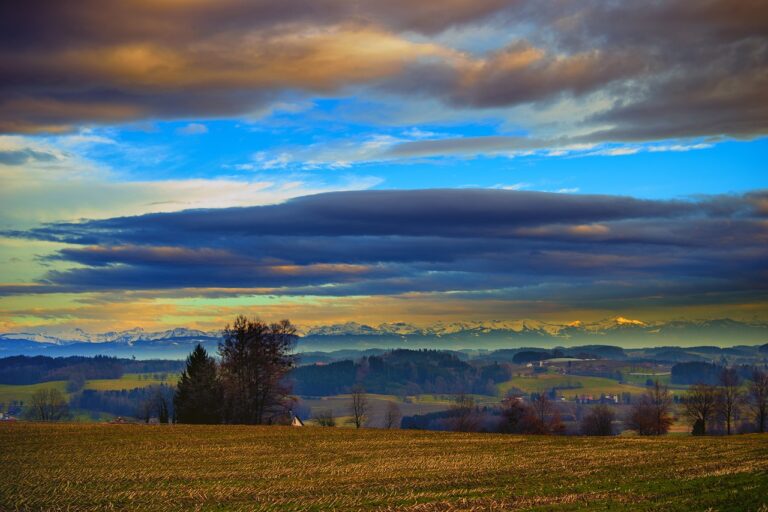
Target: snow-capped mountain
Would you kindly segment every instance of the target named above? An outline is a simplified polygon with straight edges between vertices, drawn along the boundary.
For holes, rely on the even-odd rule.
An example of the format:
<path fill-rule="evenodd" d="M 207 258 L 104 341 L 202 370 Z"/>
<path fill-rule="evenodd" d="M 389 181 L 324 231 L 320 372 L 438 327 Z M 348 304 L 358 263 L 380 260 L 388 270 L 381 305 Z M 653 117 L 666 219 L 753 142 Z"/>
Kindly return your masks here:
<path fill-rule="evenodd" d="M 358 346 L 381 347 L 386 345 L 397 346 L 407 342 L 409 346 L 464 348 L 480 347 L 497 348 L 526 344 L 530 346 L 546 346 L 584 344 L 614 344 L 624 346 L 679 345 L 687 346 L 704 344 L 721 345 L 764 343 L 768 341 L 768 324 L 743 322 L 727 319 L 689 321 L 685 320 L 651 323 L 640 320 L 619 316 L 594 322 L 576 321 L 562 324 L 532 320 L 438 323 L 430 326 L 420 327 L 405 323 L 387 323 L 376 326 L 353 323 L 339 324 L 307 329 L 301 342 L 306 346 L 323 347 L 348 343 L 354 340 Z"/>
<path fill-rule="evenodd" d="M 564 324 L 549 323 L 530 319 L 510 321 L 495 320 L 487 321 L 473 321 L 446 323 L 440 322 L 424 327 L 418 327 L 412 324 L 402 322 L 392 323 L 384 323 L 377 326 L 373 326 L 352 322 L 315 327 L 306 330 L 303 335 L 310 336 L 374 336 L 389 335 L 412 336 L 416 335 L 441 337 L 457 334 L 491 334 L 495 333 L 534 334 L 534 333 L 559 337 L 568 337 L 571 332 L 597 332 L 629 327 L 636 328 L 644 328 L 650 325 L 638 320 L 629 319 L 622 317 L 617 317 L 593 323 L 585 323 L 580 321 Z"/>
<path fill-rule="evenodd" d="M 144 341 L 167 340 L 181 338 L 199 338 L 220 337 L 220 331 L 214 331 L 208 332 L 199 330 L 183 328 L 176 328 L 164 331 L 148 332 L 138 326 L 137 328 L 121 331 L 113 331 L 101 333 L 89 333 L 79 328 L 62 331 L 55 330 L 49 333 L 44 331 L 36 332 L 25 332 L 0 334 L 0 340 L 23 340 L 60 345 L 68 345 L 76 343 L 92 343 L 96 344 L 109 343 L 132 345 L 138 341 Z"/>
<path fill-rule="evenodd" d="M 487 349 L 589 345 L 615 345 L 625 347 L 644 347 L 670 345 L 687 346 L 715 345 L 722 346 L 765 344 L 768 340 L 768 324 L 724 319 L 692 321 L 685 320 L 651 323 L 619 316 L 595 322 L 574 321 L 562 324 L 532 320 L 438 323 L 428 326 L 418 326 L 403 322 L 389 323 L 373 326 L 355 322 L 313 327 L 300 331 L 298 349 L 303 352 L 345 349 L 390 348 L 414 348 Z M 206 331 L 184 328 L 153 332 L 138 328 L 129 330 L 100 333 L 89 333 L 81 329 L 66 331 L 49 331 L 37 329 L 26 332 L 0 334 L 0 355 L 94 355 L 98 354 L 142 357 L 184 358 L 198 342 L 214 352 L 221 338 L 221 331 Z"/>
<path fill-rule="evenodd" d="M 305 335 L 310 336 L 330 336 L 351 335 L 358 336 L 379 335 L 383 333 L 382 331 L 370 326 L 357 323 L 358 322 L 346 322 L 348 323 L 313 327 L 305 331 Z"/>
<path fill-rule="evenodd" d="M 39 343 L 59 345 L 65 344 L 67 343 L 55 336 L 45 334 L 30 332 L 18 332 L 14 333 L 10 333 L 0 334 L 0 340 L 22 340 Z"/>

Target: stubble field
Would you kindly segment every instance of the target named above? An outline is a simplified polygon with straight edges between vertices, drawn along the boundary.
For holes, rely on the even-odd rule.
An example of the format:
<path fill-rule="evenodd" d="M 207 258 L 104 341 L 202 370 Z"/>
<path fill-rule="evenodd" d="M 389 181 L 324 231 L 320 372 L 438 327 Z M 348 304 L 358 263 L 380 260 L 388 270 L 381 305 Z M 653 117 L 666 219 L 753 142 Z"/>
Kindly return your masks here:
<path fill-rule="evenodd" d="M 604 439 L 319 428 L 224 426 L 65 424 L 18 423 L 0 425 L 0 510 L 97 510 L 120 509 L 165 510 L 394 510 L 442 511 L 455 510 L 716 510 L 721 511 L 768 510 L 768 435 L 735 436 L 728 438 L 665 437 L 656 439 L 627 437 Z"/>

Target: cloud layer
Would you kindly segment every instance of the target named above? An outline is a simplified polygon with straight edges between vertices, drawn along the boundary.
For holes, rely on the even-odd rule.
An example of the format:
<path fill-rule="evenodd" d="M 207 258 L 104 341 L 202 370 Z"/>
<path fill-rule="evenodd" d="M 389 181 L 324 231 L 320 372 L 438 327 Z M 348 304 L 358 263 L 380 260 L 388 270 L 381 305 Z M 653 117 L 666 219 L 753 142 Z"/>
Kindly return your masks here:
<path fill-rule="evenodd" d="M 676 0 L 661 2 L 451 0 L 402 1 L 290 0 L 278 2 L 236 0 L 81 2 L 74 5 L 40 1 L 3 4 L 0 17 L 0 132 L 61 132 L 88 123 L 110 124 L 138 120 L 245 116 L 279 100 L 286 92 L 316 96 L 346 94 L 363 89 L 370 98 L 381 92 L 408 101 L 430 99 L 458 111 L 540 106 L 566 98 L 578 104 L 605 105 L 577 121 L 595 142 L 719 136 L 752 137 L 766 134 L 768 114 L 768 13 L 764 1 L 747 0 L 734 4 L 725 0 Z M 459 35 L 473 32 L 485 44 L 468 44 Z"/>
<path fill-rule="evenodd" d="M 634 308 L 647 304 L 765 303 L 768 288 L 768 232 L 768 194 L 760 191 L 738 196 L 712 196 L 686 201 L 642 200 L 618 196 L 596 196 L 498 190 L 433 190 L 340 192 L 301 197 L 277 205 L 174 212 L 71 223 L 60 223 L 5 235 L 65 244 L 51 259 L 71 265 L 69 269 L 51 271 L 33 287 L 4 286 L 0 292 L 7 294 L 131 291 L 149 294 L 183 289 L 186 296 L 257 295 L 284 296 L 399 296 L 416 293 L 525 303 L 530 309 L 539 301 L 598 307 L 612 303 Z"/>

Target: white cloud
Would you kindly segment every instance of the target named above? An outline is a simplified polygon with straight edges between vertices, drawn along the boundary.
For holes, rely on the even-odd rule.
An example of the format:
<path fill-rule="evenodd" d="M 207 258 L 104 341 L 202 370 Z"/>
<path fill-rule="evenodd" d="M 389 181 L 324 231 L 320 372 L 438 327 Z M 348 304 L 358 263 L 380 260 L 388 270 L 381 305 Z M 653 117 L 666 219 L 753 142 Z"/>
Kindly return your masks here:
<path fill-rule="evenodd" d="M 291 156 L 287 153 L 281 153 L 273 156 L 266 152 L 257 152 L 253 157 L 255 164 L 254 169 L 268 170 L 279 169 L 285 169 L 291 162 Z"/>
<path fill-rule="evenodd" d="M 520 190 L 531 187 L 533 185 L 529 183 L 519 182 L 521 183 L 507 184 L 497 184 L 489 188 L 507 190 Z"/>
<path fill-rule="evenodd" d="M 86 130 L 76 134 L 68 135 L 57 137 L 57 142 L 61 145 L 68 147 L 77 147 L 99 145 L 112 145 L 117 144 L 117 141 L 107 136 L 94 134 L 87 130 Z"/>
<path fill-rule="evenodd" d="M 199 123 L 191 123 L 187 125 L 176 130 L 176 133 L 182 135 L 199 135 L 203 134 L 208 133 L 208 129 L 206 125 Z"/>
<path fill-rule="evenodd" d="M 127 181 L 109 169 L 72 152 L 64 152 L 52 145 L 33 138 L 17 137 L 0 137 L 0 150 L 29 149 L 56 155 L 56 161 L 47 162 L 29 161 L 23 165 L 0 165 L 0 179 L 4 183 L 0 190 L 0 229 L 20 229 L 43 222 L 76 220 L 82 218 L 105 218 L 154 212 L 164 212 L 195 208 L 213 208 L 277 203 L 295 197 L 323 192 L 368 189 L 382 182 L 380 178 L 369 176 L 352 176 L 312 177 L 290 173 L 277 178 L 254 175 L 249 179 L 228 178 L 216 179 L 182 179 Z"/>
<path fill-rule="evenodd" d="M 712 148 L 714 144 L 702 143 L 696 144 L 682 144 L 662 145 L 658 145 L 650 146 L 646 149 L 650 152 L 665 152 L 669 151 L 674 152 L 685 152 L 695 150 L 699 150 Z"/>
<path fill-rule="evenodd" d="M 435 132 L 422 130 L 417 127 L 413 127 L 403 132 L 403 136 L 410 139 L 421 139 L 438 138 L 444 136 Z"/>
<path fill-rule="evenodd" d="M 590 153 L 590 155 L 611 156 L 621 156 L 632 155 L 636 154 L 641 151 L 641 147 L 617 147 L 615 148 L 609 148 L 600 150 Z"/>
<path fill-rule="evenodd" d="M 300 172 L 324 169 L 332 170 L 347 169 L 356 164 L 389 161 L 394 159 L 385 155 L 386 151 L 397 144 L 407 141 L 407 139 L 386 134 L 367 134 L 362 136 L 322 143 L 317 143 L 304 146 L 278 148 L 272 151 L 261 151 L 252 155 L 252 161 L 234 165 L 234 169 L 251 171 L 280 169 Z"/>

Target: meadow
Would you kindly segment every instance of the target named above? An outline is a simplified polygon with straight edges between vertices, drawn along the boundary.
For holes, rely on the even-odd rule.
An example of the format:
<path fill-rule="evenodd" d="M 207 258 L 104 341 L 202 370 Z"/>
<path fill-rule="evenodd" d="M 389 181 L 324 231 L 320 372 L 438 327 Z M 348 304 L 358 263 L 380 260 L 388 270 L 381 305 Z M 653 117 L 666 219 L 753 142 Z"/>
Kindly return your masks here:
<path fill-rule="evenodd" d="M 42 389 L 57 389 L 66 395 L 66 381 L 51 381 L 36 384 L 22 385 L 0 384 L 0 403 L 4 404 L 14 401 L 20 401 L 25 402 L 29 401 L 34 393 Z"/>
<path fill-rule="evenodd" d="M 173 373 L 164 373 L 156 372 L 154 373 L 128 373 L 124 374 L 118 379 L 96 379 L 87 381 L 83 389 L 91 389 L 103 391 L 129 389 L 146 387 L 152 385 L 157 385 L 164 384 L 173 386 L 178 382 L 180 375 Z"/>
<path fill-rule="evenodd" d="M 179 378 L 178 374 L 169 373 L 165 374 L 151 373 L 127 373 L 116 379 L 95 379 L 86 381 L 83 389 L 92 389 L 101 391 L 114 390 L 127 390 L 135 388 L 141 388 L 160 384 L 175 385 Z M 26 385 L 0 384 L 0 403 L 8 403 L 15 400 L 28 401 L 35 392 L 41 389 L 57 389 L 66 395 L 67 380 L 58 380 Z M 162 376 L 166 378 L 157 378 Z"/>
<path fill-rule="evenodd" d="M 405 510 L 424 511 L 483 510 L 666 510 L 766 511 L 768 503 L 768 435 L 754 435 L 714 438 L 671 437 L 655 438 L 624 437 L 606 438 L 519 436 L 393 430 L 232 426 L 65 424 L 36 424 L 20 422 L 0 425 L 0 510 L 101 510 L 126 508 L 148 510 Z"/>
<path fill-rule="evenodd" d="M 540 392 L 545 392 L 554 387 L 581 386 L 570 389 L 561 389 L 560 393 L 568 397 L 576 395 L 590 395 L 598 397 L 602 394 L 619 394 L 626 392 L 639 395 L 645 392 L 645 387 L 639 385 L 623 384 L 613 379 L 587 376 L 548 373 L 544 374 L 535 374 L 516 376 L 498 386 L 502 394 L 514 387 L 527 393 Z"/>

